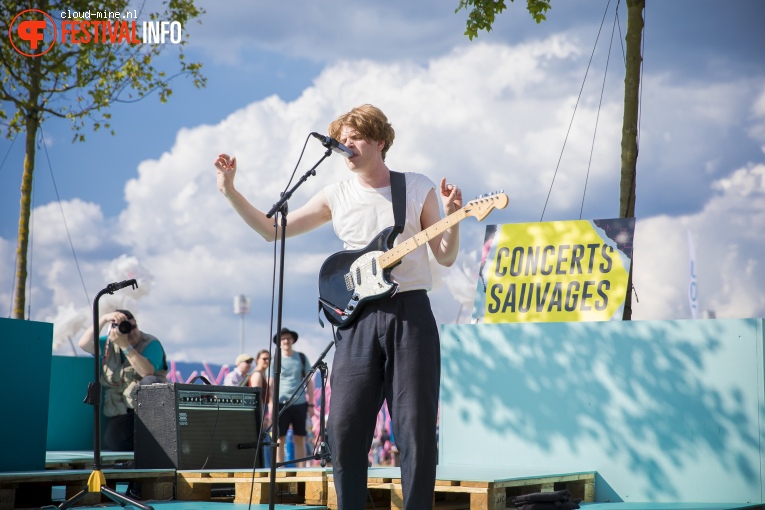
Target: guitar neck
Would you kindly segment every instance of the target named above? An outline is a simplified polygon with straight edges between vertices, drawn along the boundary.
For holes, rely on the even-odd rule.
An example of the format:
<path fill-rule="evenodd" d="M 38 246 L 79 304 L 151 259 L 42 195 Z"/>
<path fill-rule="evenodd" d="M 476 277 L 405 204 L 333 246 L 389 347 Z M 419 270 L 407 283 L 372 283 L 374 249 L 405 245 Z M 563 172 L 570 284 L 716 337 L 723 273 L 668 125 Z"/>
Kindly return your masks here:
<path fill-rule="evenodd" d="M 394 266 L 405 256 L 451 227 L 460 222 L 468 216 L 467 211 L 463 208 L 458 210 L 410 238 L 384 253 L 378 259 L 379 266 L 384 269 Z"/>

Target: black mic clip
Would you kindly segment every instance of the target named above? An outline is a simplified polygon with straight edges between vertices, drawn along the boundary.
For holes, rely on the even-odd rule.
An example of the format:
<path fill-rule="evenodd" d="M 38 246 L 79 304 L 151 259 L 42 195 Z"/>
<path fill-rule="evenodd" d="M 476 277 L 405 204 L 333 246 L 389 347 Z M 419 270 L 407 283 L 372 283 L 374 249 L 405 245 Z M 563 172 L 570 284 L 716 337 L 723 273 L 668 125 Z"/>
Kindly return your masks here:
<path fill-rule="evenodd" d="M 107 293 L 112 294 L 116 291 L 128 286 L 130 286 L 135 290 L 138 286 L 136 279 L 131 279 L 120 282 L 117 282 L 108 284 L 105 290 Z"/>

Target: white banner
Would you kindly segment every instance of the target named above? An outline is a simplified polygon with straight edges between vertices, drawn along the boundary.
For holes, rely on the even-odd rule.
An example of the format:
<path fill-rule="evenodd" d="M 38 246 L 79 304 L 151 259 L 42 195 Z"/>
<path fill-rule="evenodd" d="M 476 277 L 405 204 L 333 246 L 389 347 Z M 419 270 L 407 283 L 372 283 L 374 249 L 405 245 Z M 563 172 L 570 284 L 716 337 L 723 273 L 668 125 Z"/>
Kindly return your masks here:
<path fill-rule="evenodd" d="M 698 291 L 696 275 L 696 270 L 695 251 L 692 236 L 689 229 L 688 234 L 689 271 L 689 283 L 688 294 L 691 316 L 694 320 L 698 318 Z"/>

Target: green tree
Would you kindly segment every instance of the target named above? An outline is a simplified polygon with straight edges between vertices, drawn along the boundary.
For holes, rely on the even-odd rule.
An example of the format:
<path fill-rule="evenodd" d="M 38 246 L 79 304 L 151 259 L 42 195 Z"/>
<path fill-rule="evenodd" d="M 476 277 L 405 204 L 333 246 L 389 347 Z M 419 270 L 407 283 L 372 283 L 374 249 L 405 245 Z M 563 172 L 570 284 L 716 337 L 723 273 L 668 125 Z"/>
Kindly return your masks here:
<path fill-rule="evenodd" d="M 638 154 L 638 121 L 639 103 L 642 33 L 644 25 L 643 13 L 645 8 L 645 0 L 626 0 L 628 12 L 627 22 L 625 84 L 621 155 L 620 196 L 619 217 L 634 217 L 636 192 L 636 165 Z M 461 0 L 455 12 L 465 9 L 469 11 L 465 34 L 471 40 L 478 35 L 479 30 L 490 31 L 497 15 L 506 9 L 505 0 Z M 546 19 L 545 14 L 550 8 L 550 0 L 527 0 L 527 9 L 537 24 Z M 623 320 L 631 320 L 632 274 L 634 260 L 630 268 Z"/>
<path fill-rule="evenodd" d="M 40 127 L 46 119 L 53 117 L 69 119 L 72 123 L 75 141 L 85 141 L 84 128 L 90 124 L 95 131 L 102 128 L 111 130 L 109 107 L 116 102 L 137 101 L 157 91 L 160 102 L 166 102 L 172 93 L 170 80 L 179 75 L 189 76 L 198 89 L 206 84 L 199 63 L 186 62 L 184 52 L 185 34 L 179 44 L 133 44 L 120 38 L 117 42 L 100 42 L 106 25 L 100 24 L 100 41 L 75 44 L 61 39 L 63 13 L 90 13 L 90 21 L 106 22 L 113 27 L 122 27 L 121 21 L 137 21 L 137 37 L 141 38 L 143 21 L 177 21 L 184 27 L 205 13 L 190 0 L 165 0 L 152 12 L 143 11 L 145 2 L 133 7 L 125 0 L 37 0 L 4 0 L 0 5 L 0 18 L 11 24 L 0 44 L 0 118 L 6 137 L 11 138 L 23 133 L 25 137 L 25 153 L 21 191 L 13 317 L 23 319 L 25 304 L 30 208 L 35 159 L 36 139 Z M 39 12 L 22 12 L 32 8 L 50 15 L 53 20 L 43 32 L 45 39 L 36 43 L 19 36 L 21 21 L 39 21 L 46 18 Z M 155 60 L 162 53 L 172 49 L 177 50 L 179 67 L 176 74 L 169 75 L 155 66 Z M 96 20 L 96 13 L 112 14 L 121 12 L 121 19 Z M 52 25 L 56 25 L 58 36 L 54 43 Z M 124 17 L 128 12 L 139 19 Z M 78 38 L 82 42 L 85 36 L 80 31 Z M 95 33 L 92 24 L 88 31 Z"/>

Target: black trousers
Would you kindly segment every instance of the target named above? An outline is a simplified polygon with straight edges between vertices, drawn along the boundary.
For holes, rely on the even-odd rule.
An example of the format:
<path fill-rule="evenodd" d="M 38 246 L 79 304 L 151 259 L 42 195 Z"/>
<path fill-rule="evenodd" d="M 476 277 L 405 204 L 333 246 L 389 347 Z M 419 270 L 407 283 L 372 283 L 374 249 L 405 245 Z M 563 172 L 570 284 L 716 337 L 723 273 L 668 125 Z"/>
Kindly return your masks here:
<path fill-rule="evenodd" d="M 134 413 L 132 409 L 129 409 L 127 414 L 115 416 L 108 419 L 106 427 L 103 436 L 103 442 L 105 449 L 113 451 L 134 451 Z"/>
<path fill-rule="evenodd" d="M 396 445 L 400 453 L 402 486 L 405 510 L 424 510 L 432 507 L 437 459 L 436 427 L 440 378 L 440 345 L 437 326 L 425 291 L 414 291 L 399 294 L 390 299 L 380 299 L 366 304 L 355 324 L 337 333 L 331 380 L 332 394 L 328 428 L 335 484 L 339 510 L 360 510 L 365 508 L 367 493 L 368 454 L 373 438 L 377 415 L 384 400 L 388 402 Z"/>

